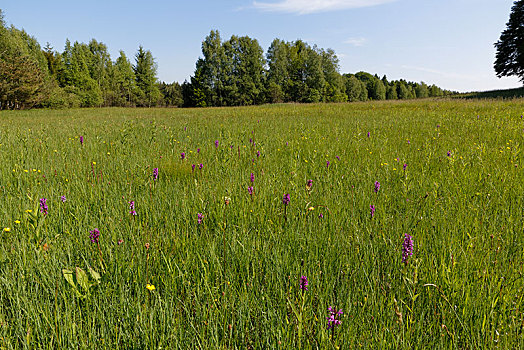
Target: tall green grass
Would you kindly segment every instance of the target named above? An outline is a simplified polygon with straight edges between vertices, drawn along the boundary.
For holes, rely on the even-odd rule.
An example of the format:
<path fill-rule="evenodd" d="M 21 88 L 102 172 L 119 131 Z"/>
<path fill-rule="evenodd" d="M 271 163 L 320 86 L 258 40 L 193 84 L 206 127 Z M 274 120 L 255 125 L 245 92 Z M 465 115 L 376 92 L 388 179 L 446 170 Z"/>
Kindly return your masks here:
<path fill-rule="evenodd" d="M 522 348 L 524 246 L 522 145 L 524 133 L 524 101 L 427 101 L 270 106 L 216 109 L 110 109 L 0 112 L 0 348 L 84 349 L 259 348 Z M 405 232 L 414 237 L 414 255 L 402 264 L 402 245 Z M 327 330 L 328 306 L 343 310 L 340 326 Z M 100 229 L 100 244 L 90 242 L 89 230 Z M 306 292 L 299 290 L 299 277 L 305 275 L 310 283 Z M 47 198 L 48 214 L 39 213 L 38 199 Z M 136 216 L 131 215 L 128 201 L 135 201 Z M 282 195 L 290 194 L 290 205 L 283 206 Z M 63 270 L 68 270 L 74 286 L 65 279 Z M 153 168 L 159 168 L 159 179 L 153 180 Z M 382 184 L 377 194 L 374 190 L 375 180 Z M 370 216 L 370 204 L 376 207 L 375 217 Z M 306 189 L 308 179 L 314 180 L 311 190 Z M 248 186 L 255 187 L 252 198 Z"/>

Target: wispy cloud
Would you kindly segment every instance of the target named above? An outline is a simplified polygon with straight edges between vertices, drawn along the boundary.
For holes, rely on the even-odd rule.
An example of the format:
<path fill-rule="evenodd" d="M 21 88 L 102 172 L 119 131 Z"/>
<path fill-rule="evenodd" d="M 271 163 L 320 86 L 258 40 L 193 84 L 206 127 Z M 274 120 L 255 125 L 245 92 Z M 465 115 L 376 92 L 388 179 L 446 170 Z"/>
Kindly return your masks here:
<path fill-rule="evenodd" d="M 265 11 L 279 12 L 301 14 L 307 14 L 340 10 L 375 6 L 396 1 L 398 0 L 279 0 L 276 2 L 264 2 L 254 1 L 253 6 L 258 9 Z"/>
<path fill-rule="evenodd" d="M 344 43 L 349 44 L 353 46 L 359 47 L 364 45 L 366 41 L 366 39 L 362 37 L 358 37 L 360 38 L 350 38 L 344 41 Z"/>

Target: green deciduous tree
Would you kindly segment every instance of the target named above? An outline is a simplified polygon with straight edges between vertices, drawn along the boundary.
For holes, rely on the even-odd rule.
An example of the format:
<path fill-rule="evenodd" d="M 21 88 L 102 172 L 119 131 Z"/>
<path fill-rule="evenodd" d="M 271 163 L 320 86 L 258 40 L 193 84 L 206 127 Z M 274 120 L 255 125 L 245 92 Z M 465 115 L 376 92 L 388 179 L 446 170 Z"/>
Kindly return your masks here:
<path fill-rule="evenodd" d="M 263 84 L 265 73 L 263 51 L 256 39 L 252 39 L 246 36 L 238 37 L 233 35 L 228 41 L 223 44 L 226 61 L 230 64 L 228 71 L 230 77 L 222 77 L 219 79 L 225 81 L 226 85 L 225 103 L 228 105 L 249 105 L 262 103 L 264 100 L 264 84 Z"/>
<path fill-rule="evenodd" d="M 326 83 L 324 89 L 324 102 L 343 102 L 347 101 L 347 96 L 344 92 L 345 88 L 344 85 L 344 81 L 341 74 L 339 72 L 339 62 L 338 58 L 335 53 L 332 49 L 326 50 L 318 50 L 322 60 L 322 68 L 324 79 Z"/>
<path fill-rule="evenodd" d="M 267 88 L 267 98 L 269 102 L 273 103 L 288 102 L 290 99 L 286 92 L 288 89 L 287 87 L 290 81 L 289 78 L 288 66 L 289 62 L 288 55 L 289 45 L 279 39 L 274 39 L 267 51 L 266 58 L 267 64 L 269 68 L 267 74 L 266 86 Z"/>
<path fill-rule="evenodd" d="M 203 58 L 197 59 L 196 69 L 199 73 L 199 77 L 196 81 L 201 85 L 195 88 L 206 95 L 206 105 L 213 106 L 221 106 L 225 105 L 227 78 L 231 69 L 231 64 L 226 56 L 219 32 L 216 30 L 212 30 L 202 43 L 202 50 Z M 202 105 L 201 101 L 197 104 Z"/>
<path fill-rule="evenodd" d="M 367 89 L 367 87 L 365 83 L 361 81 L 360 84 L 361 86 L 359 98 L 359 101 L 367 101 L 369 97 L 369 93 Z"/>
<path fill-rule="evenodd" d="M 394 100 L 398 99 L 396 83 L 392 82 L 387 87 L 386 95 L 386 99 L 390 100 Z"/>
<path fill-rule="evenodd" d="M 371 90 L 372 94 L 371 98 L 374 100 L 385 100 L 386 98 L 386 88 L 383 83 L 382 81 L 377 78 L 375 78 L 371 84 Z"/>
<path fill-rule="evenodd" d="M 263 51 L 257 40 L 245 36 L 241 37 L 233 35 L 227 42 L 222 42 L 218 31 L 212 30 L 202 43 L 202 57 L 197 60 L 194 75 L 191 79 L 191 83 L 185 83 L 183 87 L 184 105 L 199 106 L 225 106 L 258 104 L 265 102 L 265 94 L 264 87 L 265 73 Z"/>
<path fill-rule="evenodd" d="M 400 80 L 397 85 L 397 95 L 399 99 L 408 99 L 412 98 L 412 96 L 409 90 L 405 81 L 401 80 Z"/>
<path fill-rule="evenodd" d="M 436 97 L 443 96 L 444 93 L 443 93 L 442 89 L 435 85 L 431 85 L 429 88 L 429 96 L 432 97 Z"/>
<path fill-rule="evenodd" d="M 13 27 L 7 28 L 3 18 L 2 12 L 0 10 L 0 109 L 15 109 L 30 108 L 38 104 L 42 101 L 49 95 L 50 82 L 48 75 L 47 61 L 43 54 L 40 46 L 34 37 L 29 36 L 25 31 L 21 31 Z"/>
<path fill-rule="evenodd" d="M 386 99 L 386 88 L 383 82 L 379 78 L 378 76 L 374 76 L 369 73 L 365 72 L 359 72 L 355 74 L 355 77 L 365 84 L 368 94 L 368 98 L 375 100 L 382 100 Z"/>
<path fill-rule="evenodd" d="M 429 90 L 427 85 L 423 82 L 420 83 L 415 85 L 414 91 L 415 89 L 416 98 L 425 98 L 429 97 Z"/>
<path fill-rule="evenodd" d="M 111 105 L 108 100 L 110 95 L 113 96 L 110 90 L 110 77 L 112 66 L 111 58 L 106 45 L 93 39 L 88 43 L 87 62 L 90 76 L 97 84 L 102 94 L 105 105 Z"/>
<path fill-rule="evenodd" d="M 339 72 L 338 59 L 333 50 L 324 50 L 314 46 L 312 47 L 300 40 L 293 42 L 285 42 L 276 38 L 269 47 L 266 57 L 268 65 L 267 82 L 268 101 L 273 102 L 340 102 L 346 100 L 344 82 Z"/>
<path fill-rule="evenodd" d="M 300 39 L 290 44 L 288 52 L 288 71 L 290 80 L 288 81 L 286 92 L 293 102 L 317 102 L 311 99 L 315 96 L 314 92 L 311 93 L 310 89 L 316 89 L 324 84 L 324 81 L 317 81 L 321 76 L 321 70 L 320 61 L 310 54 L 308 45 Z M 309 85 L 313 80 L 316 80 L 315 84 Z"/>
<path fill-rule="evenodd" d="M 345 91 L 349 102 L 353 102 L 360 101 L 360 98 L 362 94 L 362 90 L 363 84 L 352 74 L 344 74 Z M 366 99 L 367 97 L 367 92 L 366 94 Z"/>

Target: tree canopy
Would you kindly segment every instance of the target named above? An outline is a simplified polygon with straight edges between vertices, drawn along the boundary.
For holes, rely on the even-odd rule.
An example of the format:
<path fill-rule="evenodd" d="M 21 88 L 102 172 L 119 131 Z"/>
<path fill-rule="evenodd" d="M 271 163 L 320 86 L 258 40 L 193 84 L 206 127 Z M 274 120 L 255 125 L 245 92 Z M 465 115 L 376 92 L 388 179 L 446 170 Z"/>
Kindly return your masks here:
<path fill-rule="evenodd" d="M 499 78 L 505 76 L 517 76 L 524 84 L 524 0 L 514 1 L 514 3 L 511 10 L 510 17 L 505 29 L 501 34 L 500 39 L 494 44 L 496 49 L 496 57 L 494 65 L 495 72 Z"/>

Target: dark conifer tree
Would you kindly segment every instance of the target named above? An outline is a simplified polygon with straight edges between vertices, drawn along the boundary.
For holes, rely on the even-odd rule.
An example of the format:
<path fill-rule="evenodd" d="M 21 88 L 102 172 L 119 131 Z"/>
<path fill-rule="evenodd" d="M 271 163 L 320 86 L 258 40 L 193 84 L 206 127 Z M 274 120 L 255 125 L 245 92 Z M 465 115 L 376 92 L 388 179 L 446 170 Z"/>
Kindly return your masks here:
<path fill-rule="evenodd" d="M 138 51 L 135 56 L 135 61 L 134 70 L 136 81 L 140 94 L 138 104 L 141 106 L 151 107 L 157 105 L 160 101 L 162 96 L 157 86 L 157 65 L 150 50 L 146 50 L 140 45 Z"/>
<path fill-rule="evenodd" d="M 498 77 L 509 76 L 517 76 L 524 83 L 524 0 L 520 0 L 514 2 L 506 28 L 501 34 L 499 41 L 494 44 L 497 51 L 494 66 L 495 71 Z"/>

